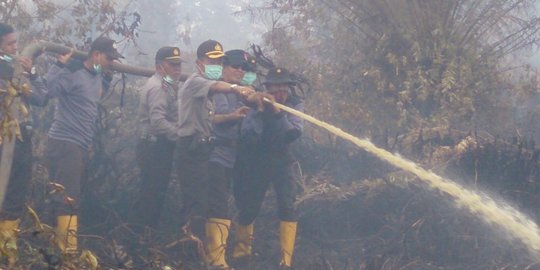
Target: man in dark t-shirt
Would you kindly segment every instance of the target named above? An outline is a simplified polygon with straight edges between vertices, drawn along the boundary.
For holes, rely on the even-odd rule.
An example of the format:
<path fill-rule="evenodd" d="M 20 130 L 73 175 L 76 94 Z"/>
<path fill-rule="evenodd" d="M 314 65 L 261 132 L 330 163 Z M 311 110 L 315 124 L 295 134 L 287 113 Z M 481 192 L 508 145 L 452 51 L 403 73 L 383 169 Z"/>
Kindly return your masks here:
<path fill-rule="evenodd" d="M 98 116 L 98 103 L 108 84 L 104 79 L 101 72 L 109 70 L 113 62 L 123 56 L 116 50 L 116 43 L 111 39 L 104 37 L 99 37 L 92 43 L 87 59 L 83 62 L 67 63 L 73 52 L 58 57 L 59 61 L 50 68 L 46 77 L 49 98 L 58 98 L 52 125 L 48 133 L 48 141 L 46 155 L 49 177 L 52 181 L 61 185 L 66 189 L 53 195 L 51 213 L 56 216 L 57 225 L 56 243 L 63 253 L 77 252 L 77 244 L 78 210 L 80 201 L 81 185 L 84 178 L 90 150 L 97 128 Z"/>

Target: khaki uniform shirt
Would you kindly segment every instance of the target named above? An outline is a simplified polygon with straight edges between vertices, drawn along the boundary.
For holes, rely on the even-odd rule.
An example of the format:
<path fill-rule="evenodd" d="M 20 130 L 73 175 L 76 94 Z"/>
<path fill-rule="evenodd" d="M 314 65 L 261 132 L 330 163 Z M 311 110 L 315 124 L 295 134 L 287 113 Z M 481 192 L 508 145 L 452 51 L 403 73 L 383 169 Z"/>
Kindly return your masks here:
<path fill-rule="evenodd" d="M 212 124 L 214 116 L 214 105 L 211 98 L 208 96 L 210 88 L 216 81 L 207 79 L 198 73 L 194 73 L 188 78 L 179 92 L 178 97 L 178 105 L 179 109 L 178 113 L 179 125 L 179 133 L 180 137 L 185 137 L 194 135 L 200 138 L 207 138 L 211 136 Z"/>
<path fill-rule="evenodd" d="M 141 89 L 139 95 L 139 105 L 137 113 L 138 119 L 138 129 L 140 138 L 152 138 L 152 136 L 164 136 L 169 140 L 174 141 L 178 139 L 178 121 L 177 90 L 172 86 L 164 82 L 161 75 L 155 73 Z"/>

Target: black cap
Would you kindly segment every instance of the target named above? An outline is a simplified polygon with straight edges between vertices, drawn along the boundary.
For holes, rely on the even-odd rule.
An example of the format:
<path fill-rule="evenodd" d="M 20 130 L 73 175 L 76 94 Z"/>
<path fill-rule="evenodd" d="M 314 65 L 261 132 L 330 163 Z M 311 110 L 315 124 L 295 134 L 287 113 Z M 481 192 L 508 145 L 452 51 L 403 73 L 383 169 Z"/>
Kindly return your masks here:
<path fill-rule="evenodd" d="M 93 41 L 90 51 L 98 51 L 104 53 L 109 57 L 114 59 L 123 58 L 124 58 L 117 50 L 117 46 L 115 41 L 106 37 L 102 36 Z"/>
<path fill-rule="evenodd" d="M 236 66 L 241 67 L 244 69 L 247 67 L 248 63 L 248 53 L 242 50 L 238 49 L 234 50 L 230 50 L 226 52 L 225 51 L 225 55 L 223 65 L 228 66 Z"/>
<path fill-rule="evenodd" d="M 173 63 L 181 63 L 182 61 L 180 49 L 177 47 L 173 47 L 167 46 L 159 49 L 156 54 L 155 59 L 156 62 L 161 61 L 167 61 Z"/>
<path fill-rule="evenodd" d="M 285 83 L 294 84 L 295 82 L 292 78 L 290 73 L 287 69 L 276 67 L 278 68 L 273 68 L 269 70 L 266 76 L 264 84 L 276 84 Z"/>
<path fill-rule="evenodd" d="M 14 32 L 14 28 L 10 25 L 5 23 L 0 22 L 0 38 L 1 38 L 6 35 Z"/>
<path fill-rule="evenodd" d="M 200 59 L 207 57 L 213 59 L 221 58 L 225 55 L 223 52 L 223 47 L 218 41 L 212 40 L 208 40 L 200 44 L 197 50 L 197 58 Z"/>
<path fill-rule="evenodd" d="M 246 71 L 248 71 L 255 72 L 256 70 L 257 62 L 255 57 L 249 54 L 248 55 L 247 66 Z"/>

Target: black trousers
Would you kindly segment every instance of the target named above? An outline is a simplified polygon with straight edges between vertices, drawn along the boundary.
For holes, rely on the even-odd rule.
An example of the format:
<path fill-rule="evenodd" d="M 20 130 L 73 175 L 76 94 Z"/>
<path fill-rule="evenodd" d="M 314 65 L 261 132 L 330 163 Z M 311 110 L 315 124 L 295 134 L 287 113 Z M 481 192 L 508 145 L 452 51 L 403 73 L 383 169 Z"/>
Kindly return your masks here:
<path fill-rule="evenodd" d="M 276 194 L 278 216 L 281 221 L 297 221 L 298 217 L 295 205 L 297 191 L 292 167 L 293 161 L 287 151 L 273 151 L 269 150 L 257 152 L 240 148 L 235 168 L 235 174 L 233 186 L 233 192 L 236 205 L 239 211 L 239 221 L 240 225 L 247 225 L 252 224 L 259 213 L 267 191 L 271 183 Z"/>
<path fill-rule="evenodd" d="M 181 186 L 182 200 L 181 221 L 183 225 L 190 223 L 195 234 L 200 237 L 204 236 L 204 224 L 207 218 L 208 204 L 209 158 L 213 146 L 209 143 L 200 142 L 193 136 L 181 137 L 177 142 L 176 155 L 176 165 Z"/>
<path fill-rule="evenodd" d="M 87 167 L 89 159 L 89 152 L 76 144 L 68 141 L 54 139 L 49 137 L 46 150 L 46 159 L 49 175 L 49 180 L 60 184 L 64 186 L 65 190 L 52 196 L 52 209 L 49 210 L 53 216 L 78 214 L 79 210 L 81 195 L 81 188 L 87 178 Z"/>
<path fill-rule="evenodd" d="M 209 165 L 208 196 L 208 211 L 207 218 L 231 219 L 229 211 L 229 205 L 230 193 L 232 177 L 232 169 L 224 166 L 216 162 L 210 162 Z"/>
<path fill-rule="evenodd" d="M 141 172 L 141 183 L 140 190 L 136 199 L 131 215 L 131 221 L 139 224 L 146 225 L 153 228 L 157 228 L 158 222 L 162 212 L 164 201 L 169 183 L 170 183 L 175 143 L 162 136 L 157 136 L 155 141 L 151 141 L 146 139 L 140 139 L 137 144 L 136 152 L 138 165 Z"/>
<path fill-rule="evenodd" d="M 26 129 L 26 126 L 21 125 L 21 134 L 23 141 L 16 140 L 15 145 L 11 171 L 7 188 L 3 204 L 3 208 L 0 214 L 0 219 L 5 220 L 14 220 L 19 218 L 25 210 L 26 197 L 31 184 L 33 159 L 32 150 L 31 131 Z"/>

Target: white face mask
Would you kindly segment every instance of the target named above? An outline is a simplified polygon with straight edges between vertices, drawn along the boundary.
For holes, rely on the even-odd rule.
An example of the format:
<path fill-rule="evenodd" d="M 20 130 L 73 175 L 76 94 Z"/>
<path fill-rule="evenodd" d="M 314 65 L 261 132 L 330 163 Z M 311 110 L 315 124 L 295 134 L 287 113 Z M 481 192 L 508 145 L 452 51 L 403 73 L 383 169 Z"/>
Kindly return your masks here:
<path fill-rule="evenodd" d="M 205 65 L 204 68 L 204 77 L 211 80 L 217 80 L 221 78 L 222 74 L 223 67 L 220 65 Z"/>
<path fill-rule="evenodd" d="M 257 78 L 257 74 L 254 72 L 248 71 L 247 73 L 246 71 L 242 79 L 240 84 L 244 85 L 248 85 L 249 86 L 253 84 Z"/>
<path fill-rule="evenodd" d="M 99 64 L 94 64 L 93 67 L 95 73 L 100 74 L 101 74 L 102 70 L 102 66 Z"/>
<path fill-rule="evenodd" d="M 12 62 L 14 58 L 8 54 L 5 54 L 0 56 L 0 60 L 5 61 L 9 63 L 11 63 Z"/>
<path fill-rule="evenodd" d="M 175 80 L 169 75 L 165 75 L 163 78 L 163 81 L 167 83 L 168 84 L 172 85 L 175 84 Z"/>
<path fill-rule="evenodd" d="M 175 80 L 171 75 L 166 73 L 166 68 L 163 66 L 165 65 L 160 65 L 159 70 L 158 68 L 158 73 L 163 74 L 162 77 L 162 81 L 170 85 L 174 85 L 178 83 L 178 80 Z"/>

